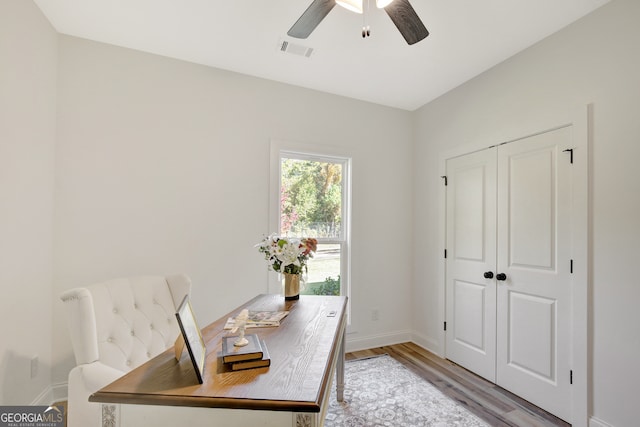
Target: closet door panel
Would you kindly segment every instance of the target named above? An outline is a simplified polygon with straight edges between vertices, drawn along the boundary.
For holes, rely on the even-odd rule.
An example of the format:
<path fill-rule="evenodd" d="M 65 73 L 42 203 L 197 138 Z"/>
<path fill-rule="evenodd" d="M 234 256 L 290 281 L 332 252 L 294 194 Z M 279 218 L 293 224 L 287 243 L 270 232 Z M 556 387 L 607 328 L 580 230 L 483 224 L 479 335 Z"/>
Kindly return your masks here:
<path fill-rule="evenodd" d="M 562 128 L 500 146 L 498 150 L 497 271 L 507 277 L 497 283 L 497 355 L 496 372 L 497 384 L 566 420 L 570 418 L 570 314 L 570 215 L 571 183 L 569 158 L 561 152 L 570 141 L 570 128 Z"/>
<path fill-rule="evenodd" d="M 447 161 L 447 213 L 446 314 L 447 325 L 446 354 L 448 358 L 495 383 L 496 331 L 496 307 L 495 280 L 483 277 L 485 272 L 494 272 L 496 263 L 496 231 L 495 227 L 496 207 L 496 149 L 489 149 Z"/>
<path fill-rule="evenodd" d="M 508 262 L 509 266 L 549 270 L 554 268 L 555 254 L 554 248 L 556 243 L 555 228 L 555 208 L 554 204 L 555 196 L 554 153 L 550 150 L 538 150 L 517 155 L 511 156 L 508 162 L 508 181 L 509 185 L 508 194 L 510 198 L 508 207 L 509 241 Z"/>

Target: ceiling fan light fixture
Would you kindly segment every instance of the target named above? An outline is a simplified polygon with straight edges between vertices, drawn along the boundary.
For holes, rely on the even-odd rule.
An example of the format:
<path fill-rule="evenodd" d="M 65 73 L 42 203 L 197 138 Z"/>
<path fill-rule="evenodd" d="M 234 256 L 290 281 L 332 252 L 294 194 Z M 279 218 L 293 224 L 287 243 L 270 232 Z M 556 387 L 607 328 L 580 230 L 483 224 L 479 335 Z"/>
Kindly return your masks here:
<path fill-rule="evenodd" d="M 363 1 L 361 0 L 336 0 L 336 4 L 340 5 L 348 10 L 361 14 L 363 13 Z"/>
<path fill-rule="evenodd" d="M 424 39 L 430 34 L 411 5 L 409 0 L 376 0 L 377 6 L 383 9 L 406 41 L 408 45 L 412 45 Z M 309 6 L 287 33 L 290 37 L 306 39 L 320 23 L 337 4 L 352 11 L 365 15 L 363 8 L 363 0 L 313 0 Z M 363 23 L 363 37 L 367 37 L 370 33 L 367 23 L 367 16 L 364 16 Z M 369 0 L 367 0 L 367 13 L 370 8 Z"/>
<path fill-rule="evenodd" d="M 393 0 L 376 0 L 376 6 L 381 9 L 387 6 L 393 2 Z"/>

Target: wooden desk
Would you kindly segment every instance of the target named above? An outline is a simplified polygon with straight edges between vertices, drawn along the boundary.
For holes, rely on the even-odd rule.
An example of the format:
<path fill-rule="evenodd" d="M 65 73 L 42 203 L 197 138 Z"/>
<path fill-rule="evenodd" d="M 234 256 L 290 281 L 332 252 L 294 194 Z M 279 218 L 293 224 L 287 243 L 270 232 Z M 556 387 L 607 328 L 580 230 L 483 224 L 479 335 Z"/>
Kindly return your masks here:
<path fill-rule="evenodd" d="M 202 331 L 207 350 L 203 385 L 198 383 L 186 350 L 178 364 L 171 348 L 92 395 L 89 400 L 110 405 L 103 405 L 103 425 L 134 426 L 243 426 L 255 425 L 279 427 L 288 425 L 310 427 L 323 426 L 333 374 L 337 373 L 337 398 L 342 401 L 344 386 L 344 359 L 347 297 L 329 296 L 302 296 L 296 301 L 286 301 L 280 295 L 260 295 L 206 327 Z M 248 333 L 256 333 L 265 341 L 271 356 L 271 367 L 232 372 L 221 363 L 221 338 L 229 332 L 223 330 L 226 320 L 237 315 L 244 308 L 257 311 L 291 311 L 279 327 L 248 329 Z"/>

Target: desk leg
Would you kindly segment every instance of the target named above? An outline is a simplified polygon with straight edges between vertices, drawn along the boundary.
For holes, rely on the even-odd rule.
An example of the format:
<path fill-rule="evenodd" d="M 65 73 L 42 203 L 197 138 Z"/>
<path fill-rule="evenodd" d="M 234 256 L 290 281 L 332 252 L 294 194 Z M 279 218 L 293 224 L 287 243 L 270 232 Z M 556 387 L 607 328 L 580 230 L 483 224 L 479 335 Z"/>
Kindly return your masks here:
<path fill-rule="evenodd" d="M 345 359 L 345 350 L 346 332 L 346 328 L 343 328 L 342 335 L 338 357 L 336 372 L 336 385 L 337 401 L 342 402 L 344 399 L 344 390 L 345 386 L 344 381 Z"/>

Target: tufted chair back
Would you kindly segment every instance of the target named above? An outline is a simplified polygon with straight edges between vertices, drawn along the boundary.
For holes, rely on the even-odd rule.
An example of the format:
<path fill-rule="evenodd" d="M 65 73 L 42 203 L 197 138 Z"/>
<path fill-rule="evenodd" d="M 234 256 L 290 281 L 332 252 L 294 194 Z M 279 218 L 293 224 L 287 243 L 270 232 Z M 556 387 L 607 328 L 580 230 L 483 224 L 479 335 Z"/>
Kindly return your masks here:
<path fill-rule="evenodd" d="M 183 298 L 191 292 L 191 282 L 186 275 L 170 276 L 144 276 L 118 279 L 66 291 L 60 297 L 67 307 L 68 325 L 77 365 L 69 374 L 69 427 L 101 425 L 99 404 L 87 402 L 89 395 L 173 345 L 179 333 L 175 312 Z"/>

